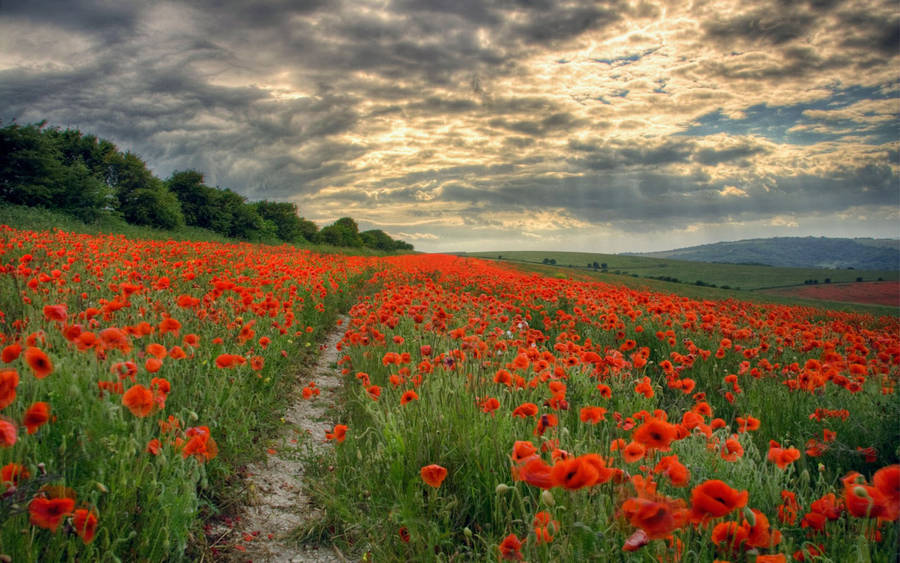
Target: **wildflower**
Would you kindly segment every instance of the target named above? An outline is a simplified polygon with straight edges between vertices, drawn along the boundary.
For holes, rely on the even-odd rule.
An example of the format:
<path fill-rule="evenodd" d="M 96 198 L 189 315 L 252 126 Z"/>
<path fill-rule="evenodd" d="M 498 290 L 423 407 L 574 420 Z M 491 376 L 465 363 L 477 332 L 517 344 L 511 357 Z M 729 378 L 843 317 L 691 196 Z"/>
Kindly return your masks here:
<path fill-rule="evenodd" d="M 736 509 L 745 506 L 749 495 L 747 491 L 739 492 L 720 480 L 708 480 L 693 489 L 691 493 L 692 519 L 699 521 L 724 516 Z"/>
<path fill-rule="evenodd" d="M 29 470 L 19 463 L 11 462 L 0 468 L 0 482 L 10 484 L 14 486 L 18 485 L 20 481 L 30 477 Z"/>
<path fill-rule="evenodd" d="M 479 405 L 484 413 L 491 413 L 493 417 L 494 411 L 498 409 L 500 406 L 499 400 L 493 397 L 489 397 L 482 401 Z"/>
<path fill-rule="evenodd" d="M 646 452 L 646 448 L 642 444 L 632 441 L 625 446 L 623 450 L 623 456 L 626 463 L 633 463 L 643 458 Z"/>
<path fill-rule="evenodd" d="M 448 472 L 447 469 L 439 465 L 431 464 L 421 468 L 420 473 L 422 479 L 425 483 L 434 488 L 439 488 L 446 477 Z"/>
<path fill-rule="evenodd" d="M 74 499 L 68 498 L 59 498 L 49 499 L 40 496 L 34 498 L 29 505 L 28 509 L 30 517 L 31 524 L 38 527 L 48 529 L 55 533 L 58 526 L 64 517 L 72 513 L 75 503 Z"/>
<path fill-rule="evenodd" d="M 10 363 L 16 360 L 20 355 L 22 350 L 22 346 L 17 343 L 8 345 L 2 349 L 2 353 L 0 353 L 0 359 L 5 363 Z"/>
<path fill-rule="evenodd" d="M 539 511 L 535 516 L 533 520 L 533 527 L 535 534 L 537 543 L 549 543 L 553 541 L 554 535 L 559 529 L 559 525 L 558 521 L 552 519 L 551 514 L 545 511 Z"/>
<path fill-rule="evenodd" d="M 150 414 L 154 406 L 154 399 L 152 391 L 140 384 L 136 384 L 127 390 L 124 394 L 122 400 L 122 404 L 128 408 L 134 416 L 141 417 L 145 417 Z"/>
<path fill-rule="evenodd" d="M 671 443 L 676 438 L 676 426 L 655 418 L 651 418 L 647 420 L 633 432 L 632 437 L 633 441 L 641 444 L 648 449 L 658 449 L 662 451 L 668 451 Z"/>
<path fill-rule="evenodd" d="M 538 456 L 534 455 L 527 459 L 518 467 L 513 469 L 513 479 L 524 481 L 530 485 L 543 489 L 549 489 L 555 486 L 555 482 L 551 474 L 552 468 Z"/>
<path fill-rule="evenodd" d="M 129 339 L 125 332 L 115 327 L 110 327 L 100 331 L 99 336 L 100 341 L 104 349 L 111 350 L 115 349 L 127 354 L 131 351 L 131 344 Z"/>
<path fill-rule="evenodd" d="M 45 402 L 36 402 L 29 407 L 24 416 L 23 424 L 26 428 L 28 434 L 34 434 L 40 426 L 44 425 L 49 419 L 49 405 Z"/>
<path fill-rule="evenodd" d="M 84 544 L 88 544 L 92 542 L 94 538 L 98 522 L 98 518 L 96 514 L 93 510 L 81 509 L 77 509 L 74 513 L 72 523 L 78 536 L 81 538 Z"/>
<path fill-rule="evenodd" d="M 720 454 L 721 458 L 732 463 L 744 455 L 744 451 L 742 446 L 735 436 L 727 439 L 721 450 Z"/>
<path fill-rule="evenodd" d="M 523 418 L 536 416 L 538 412 L 538 407 L 533 403 L 524 403 L 515 408 L 512 413 L 512 417 L 519 417 Z"/>
<path fill-rule="evenodd" d="M 401 405 L 405 405 L 411 401 L 416 400 L 419 398 L 417 394 L 414 390 L 406 390 L 401 397 L 400 401 Z"/>
<path fill-rule="evenodd" d="M 607 409 L 601 407 L 591 406 L 583 407 L 580 411 L 580 420 L 583 422 L 588 422 L 592 424 L 596 424 L 600 421 L 605 420 L 605 416 Z"/>
<path fill-rule="evenodd" d="M 583 458 L 577 457 L 575 458 L 563 459 L 554 464 L 551 469 L 551 478 L 555 486 L 559 486 L 568 490 L 574 490 L 593 485 L 599 477 L 597 469 L 593 464 L 584 462 Z"/>
<path fill-rule="evenodd" d="M 215 361 L 217 367 L 222 369 L 227 368 L 231 368 L 237 365 L 243 365 L 247 362 L 243 356 L 234 354 L 223 353 L 218 356 Z"/>
<path fill-rule="evenodd" d="M 684 501 L 664 498 L 654 499 L 649 499 L 638 497 L 631 497 L 622 504 L 622 512 L 632 525 L 644 531 L 648 539 L 664 538 L 685 525 L 687 521 L 689 512 L 686 507 Z"/>
<path fill-rule="evenodd" d="M 558 422 L 556 415 L 552 414 L 543 414 L 539 419 L 537 424 L 533 432 L 534 436 L 542 436 L 546 429 L 548 428 L 557 426 Z"/>
<path fill-rule="evenodd" d="M 51 321 L 65 322 L 68 317 L 66 304 L 60 304 L 58 305 L 47 305 L 43 307 L 43 314 L 45 319 Z"/>
<path fill-rule="evenodd" d="M 770 448 L 768 452 L 767 459 L 776 464 L 779 468 L 783 470 L 790 464 L 800 458 L 800 451 L 793 447 L 785 449 L 781 447 L 779 443 L 773 440 L 770 440 Z"/>
<path fill-rule="evenodd" d="M 148 354 L 158 359 L 162 359 L 166 357 L 168 353 L 167 349 L 163 345 L 156 343 L 149 343 L 145 349 Z"/>
<path fill-rule="evenodd" d="M 170 317 L 167 317 L 162 320 L 158 326 L 158 330 L 160 335 L 162 335 L 170 333 L 177 337 L 179 333 L 182 326 L 179 321 Z"/>
<path fill-rule="evenodd" d="M 18 373 L 14 370 L 0 370 L 0 410 L 6 407 L 14 401 L 16 397 L 16 391 L 19 381 Z"/>
<path fill-rule="evenodd" d="M 161 443 L 159 439 L 154 438 L 149 441 L 145 449 L 146 452 L 155 455 L 159 455 L 161 448 Z"/>
<path fill-rule="evenodd" d="M 192 455 L 200 462 L 208 461 L 216 457 L 218 451 L 217 444 L 211 436 L 209 428 L 205 426 L 200 426 L 187 429 L 185 434 L 189 440 L 184 444 L 182 451 L 182 455 L 185 459 Z"/>
<path fill-rule="evenodd" d="M 522 560 L 523 557 L 520 551 L 523 543 L 526 540 L 520 540 L 516 535 L 511 533 L 503 539 L 498 548 L 500 553 L 499 558 L 501 560 Z"/>
<path fill-rule="evenodd" d="M 345 439 L 348 428 L 347 426 L 342 424 L 337 424 L 334 428 L 332 432 L 326 432 L 326 439 L 329 440 L 335 439 L 338 443 L 342 443 Z"/>
<path fill-rule="evenodd" d="M 42 379 L 52 373 L 53 369 L 53 364 L 47 355 L 41 350 L 35 347 L 27 347 L 24 354 L 26 362 L 32 370 L 35 377 L 39 379 Z"/>
<path fill-rule="evenodd" d="M 654 473 L 661 473 L 667 476 L 675 487 L 687 486 L 690 478 L 690 473 L 686 466 L 679 461 L 677 455 L 662 457 L 654 469 Z"/>
<path fill-rule="evenodd" d="M 16 443 L 17 439 L 17 428 L 13 423 L 6 419 L 0 417 L 0 447 L 10 447 Z"/>

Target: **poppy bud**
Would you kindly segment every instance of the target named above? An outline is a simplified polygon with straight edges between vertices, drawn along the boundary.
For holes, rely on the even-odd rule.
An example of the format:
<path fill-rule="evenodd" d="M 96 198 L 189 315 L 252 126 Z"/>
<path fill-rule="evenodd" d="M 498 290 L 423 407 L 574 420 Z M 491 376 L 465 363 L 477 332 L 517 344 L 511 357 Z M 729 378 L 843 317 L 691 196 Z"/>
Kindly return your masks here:
<path fill-rule="evenodd" d="M 860 498 L 869 498 L 869 494 L 865 487 L 857 485 L 853 489 L 853 494 Z"/>
<path fill-rule="evenodd" d="M 99 482 L 95 482 L 95 486 L 97 490 L 104 494 L 109 492 L 108 488 L 103 484 Z"/>
<path fill-rule="evenodd" d="M 501 483 L 496 486 L 495 491 L 496 494 L 501 495 L 505 494 L 510 488 L 509 486 L 504 483 Z"/>
<path fill-rule="evenodd" d="M 463 532 L 466 537 L 466 538 L 471 539 L 473 534 L 472 533 L 471 529 L 467 526 L 463 529 Z"/>
<path fill-rule="evenodd" d="M 541 499 L 544 504 L 551 507 L 555 505 L 555 499 L 548 488 L 541 493 Z"/>
<path fill-rule="evenodd" d="M 749 507 L 745 506 L 743 510 L 744 516 L 747 521 L 751 527 L 756 525 L 756 516 L 753 512 Z"/>

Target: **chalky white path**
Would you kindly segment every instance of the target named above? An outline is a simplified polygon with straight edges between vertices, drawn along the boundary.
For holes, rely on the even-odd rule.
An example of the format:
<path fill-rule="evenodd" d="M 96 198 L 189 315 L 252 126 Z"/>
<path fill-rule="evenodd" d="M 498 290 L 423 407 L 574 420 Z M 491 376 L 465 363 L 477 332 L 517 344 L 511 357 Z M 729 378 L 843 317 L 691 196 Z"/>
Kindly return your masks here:
<path fill-rule="evenodd" d="M 317 547 L 299 546 L 287 540 L 287 536 L 299 526 L 318 517 L 319 513 L 304 491 L 304 470 L 302 462 L 291 451 L 296 445 L 292 440 L 309 442 L 315 450 L 333 446 L 324 442 L 326 432 L 331 430 L 329 411 L 334 409 L 341 380 L 335 367 L 339 354 L 336 346 L 346 330 L 347 317 L 341 317 L 341 322 L 335 326 L 327 336 L 312 375 L 320 394 L 307 401 L 297 392 L 297 399 L 288 409 L 284 416 L 284 431 L 276 443 L 288 445 L 287 451 L 283 452 L 276 446 L 276 452 L 262 462 L 248 466 L 249 503 L 241 512 L 240 519 L 228 536 L 228 559 L 240 561 L 263 561 L 281 563 L 327 563 L 347 561 L 334 546 L 325 545 Z M 242 541 L 243 536 L 259 532 L 250 542 Z M 247 550 L 241 553 L 230 546 L 243 545 Z M 298 381 L 297 386 L 305 385 L 306 381 Z"/>

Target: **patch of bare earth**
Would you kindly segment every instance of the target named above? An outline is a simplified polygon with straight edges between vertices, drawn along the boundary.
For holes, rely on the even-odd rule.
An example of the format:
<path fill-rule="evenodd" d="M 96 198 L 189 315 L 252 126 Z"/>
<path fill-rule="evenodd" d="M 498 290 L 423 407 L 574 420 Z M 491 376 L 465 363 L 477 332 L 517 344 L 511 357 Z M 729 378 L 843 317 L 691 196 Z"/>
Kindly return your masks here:
<path fill-rule="evenodd" d="M 879 282 L 864 282 L 821 284 L 767 290 L 764 292 L 782 296 L 845 302 L 882 305 L 895 307 L 900 306 L 900 284 L 896 281 L 883 281 Z"/>
<path fill-rule="evenodd" d="M 267 460 L 247 467 L 248 500 L 238 516 L 230 521 L 230 525 L 220 524 L 208 534 L 210 544 L 228 561 L 291 562 L 315 562 L 326 563 L 347 561 L 335 546 L 301 546 L 289 539 L 292 531 L 320 517 L 320 512 L 310 501 L 304 490 L 304 468 L 299 455 L 299 446 L 306 442 L 311 444 L 314 450 L 333 446 L 324 442 L 325 433 L 332 429 L 328 422 L 330 411 L 335 408 L 340 378 L 334 367 L 338 357 L 336 345 L 343 335 L 345 318 L 327 336 L 312 375 L 320 394 L 310 399 L 303 399 L 298 389 L 307 382 L 297 380 L 296 399 L 289 407 L 283 418 L 284 424 L 282 436 L 268 452 Z"/>

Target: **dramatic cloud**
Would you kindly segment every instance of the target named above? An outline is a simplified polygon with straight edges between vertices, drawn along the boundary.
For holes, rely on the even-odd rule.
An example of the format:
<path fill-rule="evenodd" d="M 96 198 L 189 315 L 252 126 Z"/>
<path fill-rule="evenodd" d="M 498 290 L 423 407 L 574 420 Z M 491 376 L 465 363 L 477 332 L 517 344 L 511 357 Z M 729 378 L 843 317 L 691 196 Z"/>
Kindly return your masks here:
<path fill-rule="evenodd" d="M 897 236 L 900 169 L 900 11 L 895 0 L 830 0 L 743 2 L 736 0 L 566 0 L 367 0 L 138 2 L 5 0 L 0 6 L 0 120 L 37 121 L 96 133 L 141 156 L 161 178 L 187 167 L 204 172 L 208 183 L 230 188 L 252 199 L 295 201 L 305 216 L 322 224 L 350 214 L 365 228 L 379 227 L 426 250 L 545 248 L 606 251 L 663 249 L 718 240 L 780 235 Z"/>

